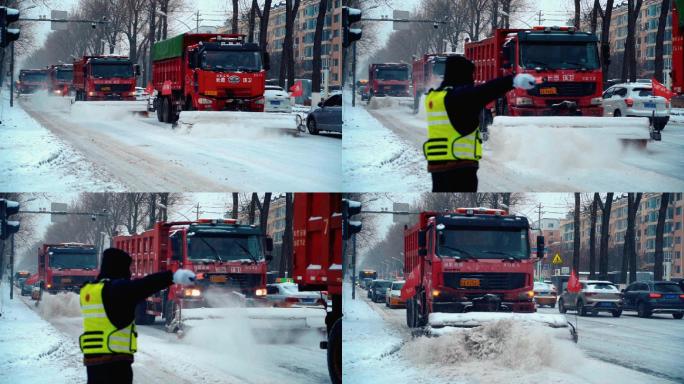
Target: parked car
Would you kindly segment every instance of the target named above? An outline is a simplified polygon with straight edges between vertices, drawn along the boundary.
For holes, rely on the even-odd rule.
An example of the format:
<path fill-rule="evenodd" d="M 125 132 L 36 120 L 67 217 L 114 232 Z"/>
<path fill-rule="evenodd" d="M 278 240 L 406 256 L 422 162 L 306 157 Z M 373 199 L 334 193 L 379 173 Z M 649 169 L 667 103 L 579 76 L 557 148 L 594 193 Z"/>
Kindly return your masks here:
<path fill-rule="evenodd" d="M 557 292 L 556 287 L 551 284 L 542 282 L 534 282 L 534 299 L 538 307 L 544 306 L 548 306 L 554 308 L 556 304 L 557 300 Z"/>
<path fill-rule="evenodd" d="M 370 278 L 364 278 L 362 281 L 361 285 L 363 289 L 369 290 L 370 286 L 370 283 L 374 280 Z"/>
<path fill-rule="evenodd" d="M 32 293 L 35 287 L 37 287 L 38 279 L 38 274 L 36 273 L 37 274 L 30 275 L 23 283 L 21 287 L 21 295 L 23 296 L 32 295 Z"/>
<path fill-rule="evenodd" d="M 405 307 L 405 301 L 401 297 L 401 290 L 405 282 L 405 281 L 401 280 L 393 281 L 388 289 L 387 288 L 386 294 L 385 303 L 387 307 L 392 308 L 401 307 Z"/>
<path fill-rule="evenodd" d="M 391 285 L 391 281 L 387 280 L 376 279 L 372 282 L 369 290 L 370 292 L 370 297 L 373 302 L 385 302 L 386 291 Z"/>
<path fill-rule="evenodd" d="M 145 89 L 145 88 L 140 87 L 136 87 L 135 90 L 135 99 L 138 100 L 147 100 L 151 97 L 150 96 Z"/>
<path fill-rule="evenodd" d="M 276 283 L 274 284 L 267 284 L 267 292 L 266 299 L 268 303 L 274 307 L 308 306 L 322 306 L 325 301 L 325 297 L 319 292 L 300 292 L 296 283 Z"/>
<path fill-rule="evenodd" d="M 665 281 L 638 281 L 632 283 L 623 290 L 623 310 L 636 311 L 639 317 L 646 318 L 655 313 L 662 313 L 671 314 L 676 319 L 682 319 L 684 316 L 684 292 L 677 282 Z"/>
<path fill-rule="evenodd" d="M 289 95 L 282 87 L 275 85 L 266 85 L 264 94 L 265 100 L 265 112 L 283 112 L 288 113 L 292 112 L 292 104 L 291 99 Z"/>
<path fill-rule="evenodd" d="M 365 85 L 360 88 L 360 92 L 361 101 L 368 101 L 370 98 L 369 86 L 367 85 Z"/>
<path fill-rule="evenodd" d="M 326 131 L 342 133 L 342 94 L 337 93 L 332 95 L 326 99 L 319 102 L 318 107 L 313 109 L 307 116 L 307 128 L 310 134 L 315 135 L 319 134 L 322 131 Z"/>
<path fill-rule="evenodd" d="M 574 293 L 565 290 L 562 294 L 558 301 L 558 308 L 560 313 L 565 313 L 569 310 L 576 310 L 580 316 L 585 316 L 589 314 L 595 315 L 599 312 L 610 312 L 615 317 L 620 317 L 622 310 L 622 299 L 621 294 L 616 285 L 609 281 L 589 280 L 585 281 L 580 281 L 581 287 L 580 292 Z"/>
<path fill-rule="evenodd" d="M 653 96 L 651 84 L 642 83 L 624 83 L 617 84 L 607 89 L 603 94 L 602 99 L 602 103 L 604 111 L 604 116 L 609 116 L 620 117 L 624 116 L 633 117 L 648 117 L 651 121 L 654 128 L 659 131 L 665 128 L 669 120 L 670 114 L 670 103 L 666 98 L 658 96 Z"/>

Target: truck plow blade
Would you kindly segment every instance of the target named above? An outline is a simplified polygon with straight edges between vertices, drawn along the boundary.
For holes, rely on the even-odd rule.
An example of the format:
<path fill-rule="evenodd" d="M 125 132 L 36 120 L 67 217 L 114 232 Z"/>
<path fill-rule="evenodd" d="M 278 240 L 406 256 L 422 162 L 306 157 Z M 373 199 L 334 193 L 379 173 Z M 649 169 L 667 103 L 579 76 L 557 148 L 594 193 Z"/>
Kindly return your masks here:
<path fill-rule="evenodd" d="M 494 137 L 498 135 L 511 135 L 511 130 L 524 129 L 533 132 L 526 132 L 534 134 L 534 130 L 553 130 L 553 136 L 557 139 L 557 145 L 567 145 L 568 143 L 594 139 L 604 140 L 609 139 L 621 142 L 623 146 L 635 146 L 643 148 L 651 138 L 651 130 L 649 119 L 644 117 L 623 117 L 619 118 L 611 117 L 552 116 L 519 117 L 503 116 L 497 116 L 489 128 L 489 136 Z M 556 143 L 549 143 L 550 146 Z"/>
<path fill-rule="evenodd" d="M 147 101 L 114 101 L 77 101 L 72 104 L 70 113 L 74 116 L 93 115 L 102 117 L 104 116 L 116 118 L 121 116 L 123 114 L 147 115 Z"/>
<path fill-rule="evenodd" d="M 195 132 L 200 131 L 211 131 L 215 129 L 221 129 L 220 133 L 225 136 L 229 136 L 237 130 L 245 132 L 258 134 L 262 133 L 266 130 L 288 130 L 294 133 L 298 132 L 297 113 L 277 113 L 255 112 L 217 111 L 206 111 L 196 112 L 184 111 L 180 113 L 178 124 L 180 128 Z"/>

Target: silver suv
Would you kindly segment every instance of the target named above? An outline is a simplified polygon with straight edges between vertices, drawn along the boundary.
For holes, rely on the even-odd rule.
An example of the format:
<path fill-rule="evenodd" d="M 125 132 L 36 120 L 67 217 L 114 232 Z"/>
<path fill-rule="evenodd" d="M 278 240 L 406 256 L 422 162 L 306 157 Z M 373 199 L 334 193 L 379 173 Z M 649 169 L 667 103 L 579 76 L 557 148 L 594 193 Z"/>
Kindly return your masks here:
<path fill-rule="evenodd" d="M 581 289 L 579 293 L 572 293 L 565 289 L 558 301 L 559 313 L 566 313 L 568 309 L 577 311 L 580 316 L 585 316 L 589 314 L 595 315 L 599 312 L 610 312 L 613 317 L 620 317 L 622 311 L 623 303 L 621 293 L 617 287 L 610 281 L 589 280 L 585 281 L 580 281 Z"/>

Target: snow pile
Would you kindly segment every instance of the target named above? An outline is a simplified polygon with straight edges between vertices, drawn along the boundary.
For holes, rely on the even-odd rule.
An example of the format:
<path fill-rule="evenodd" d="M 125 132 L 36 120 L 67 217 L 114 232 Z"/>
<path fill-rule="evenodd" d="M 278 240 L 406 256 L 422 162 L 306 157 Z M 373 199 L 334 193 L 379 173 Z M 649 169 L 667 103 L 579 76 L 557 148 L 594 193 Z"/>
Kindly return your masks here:
<path fill-rule="evenodd" d="M 245 298 L 241 295 L 234 292 L 226 292 L 225 290 L 217 289 L 212 289 L 211 287 L 204 291 L 203 292 L 203 296 L 207 303 L 209 307 L 216 308 L 228 308 L 245 307 Z"/>
<path fill-rule="evenodd" d="M 62 292 L 55 294 L 51 294 L 44 292 L 40 301 L 37 306 L 39 314 L 45 319 L 50 319 L 58 317 L 77 317 L 81 316 L 79 295 L 72 292 Z"/>

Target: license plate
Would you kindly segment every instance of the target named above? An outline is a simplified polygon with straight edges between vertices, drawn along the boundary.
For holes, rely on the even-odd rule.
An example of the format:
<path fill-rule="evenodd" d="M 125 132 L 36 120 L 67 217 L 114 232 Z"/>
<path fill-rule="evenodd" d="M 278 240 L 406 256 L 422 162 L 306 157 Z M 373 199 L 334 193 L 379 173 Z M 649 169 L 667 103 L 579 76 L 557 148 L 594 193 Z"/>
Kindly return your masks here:
<path fill-rule="evenodd" d="M 547 87 L 543 88 L 540 88 L 540 95 L 555 95 L 558 93 L 556 87 Z"/>
<path fill-rule="evenodd" d="M 480 285 L 480 280 L 478 279 L 461 279 L 460 282 L 460 286 L 465 287 L 479 287 Z"/>
<path fill-rule="evenodd" d="M 63 283 L 71 283 L 72 281 L 72 279 L 70 278 L 62 278 L 61 281 Z"/>
<path fill-rule="evenodd" d="M 612 307 L 615 305 L 612 303 L 607 302 L 606 302 L 599 303 L 599 306 L 602 307 Z"/>
<path fill-rule="evenodd" d="M 274 105 L 280 105 L 281 102 L 277 100 L 271 100 L 271 104 Z"/>
<path fill-rule="evenodd" d="M 663 297 L 666 299 L 676 299 L 677 297 L 677 295 L 673 294 L 668 294 Z"/>
<path fill-rule="evenodd" d="M 111 87 L 101 87 L 101 91 L 110 91 L 111 89 Z"/>
<path fill-rule="evenodd" d="M 645 108 L 655 109 L 656 108 L 656 104 L 653 102 L 645 102 L 644 105 Z"/>
<path fill-rule="evenodd" d="M 227 279 L 226 280 L 226 276 L 220 276 L 213 275 L 215 276 L 210 276 L 210 282 L 217 283 L 225 283 Z"/>

